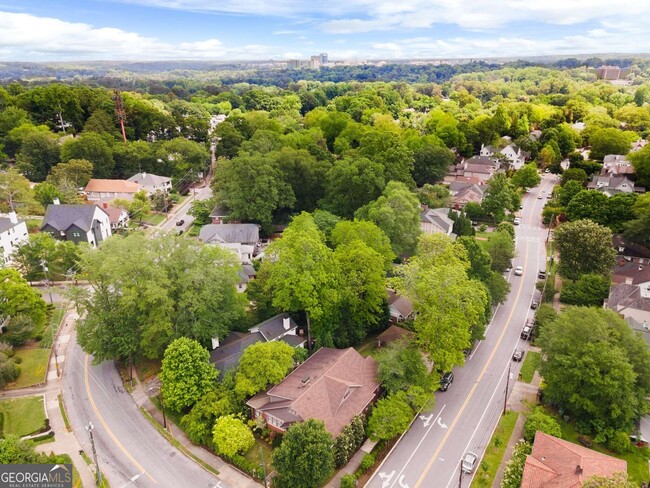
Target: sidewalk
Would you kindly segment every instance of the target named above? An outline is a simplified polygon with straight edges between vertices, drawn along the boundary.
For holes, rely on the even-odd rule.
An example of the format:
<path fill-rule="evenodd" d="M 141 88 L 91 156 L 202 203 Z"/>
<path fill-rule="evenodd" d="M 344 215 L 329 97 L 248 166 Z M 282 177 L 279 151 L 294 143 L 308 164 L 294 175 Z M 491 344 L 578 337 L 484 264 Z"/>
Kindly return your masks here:
<path fill-rule="evenodd" d="M 331 488 L 339 488 L 341 478 L 346 474 L 353 474 L 360 465 L 365 454 L 370 453 L 377 443 L 367 439 L 361 447 L 344 467 L 340 469 L 332 479 L 327 483 L 326 487 Z"/>
<path fill-rule="evenodd" d="M 59 407 L 58 396 L 62 391 L 61 386 L 62 376 L 65 363 L 65 356 L 75 320 L 78 318 L 74 310 L 68 309 L 64 315 L 56 336 L 54 346 L 57 355 L 51 354 L 46 375 L 46 381 L 45 385 L 3 391 L 0 398 L 11 398 L 38 395 L 45 395 L 46 407 L 51 429 L 55 434 L 54 442 L 42 444 L 35 448 L 39 452 L 61 454 L 69 454 L 79 474 L 84 487 L 89 488 L 96 485 L 93 472 L 80 455 L 82 448 L 73 432 L 67 430 Z M 57 375 L 57 360 L 59 370 Z"/>
<path fill-rule="evenodd" d="M 192 454 L 208 465 L 219 471 L 219 477 L 227 486 L 235 488 L 260 488 L 262 485 L 225 462 L 205 449 L 192 443 L 183 431 L 167 419 L 168 429 L 173 438 Z M 151 401 L 145 390 L 145 386 L 142 385 L 136 375 L 134 375 L 135 383 L 133 390 L 131 394 L 138 407 L 144 408 L 154 419 L 161 427 L 163 424 L 162 414 Z"/>

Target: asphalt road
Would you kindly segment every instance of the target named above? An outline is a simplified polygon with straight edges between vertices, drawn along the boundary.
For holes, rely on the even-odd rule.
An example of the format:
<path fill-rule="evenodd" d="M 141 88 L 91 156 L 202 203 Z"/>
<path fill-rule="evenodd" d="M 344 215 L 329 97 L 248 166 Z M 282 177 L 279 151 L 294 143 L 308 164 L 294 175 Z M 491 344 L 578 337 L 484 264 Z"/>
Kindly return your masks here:
<path fill-rule="evenodd" d="M 527 318 L 534 317 L 530 306 L 536 287 L 538 269 L 546 269 L 545 241 L 548 235 L 541 222 L 541 213 L 548 194 L 557 180 L 554 175 L 544 175 L 541 184 L 523 197 L 523 208 L 520 212 L 521 224 L 516 227 L 516 256 L 513 261 L 514 266 L 524 266 L 523 276 L 507 275 L 512 289 L 507 301 L 499 306 L 486 332 L 486 338 L 478 344 L 464 366 L 454 370 L 454 382 L 446 392 L 436 392 L 436 406 L 430 411 L 422 413 L 413 423 L 408 432 L 403 436 L 366 485 L 371 488 L 434 488 L 469 487 L 473 476 L 466 474 L 460 477 L 460 460 L 468 450 L 482 457 L 504 408 L 507 378 L 510 392 L 522 363 L 512 362 L 511 357 L 516 347 L 528 348 L 529 343 L 520 339 L 520 332 Z"/>
<path fill-rule="evenodd" d="M 187 213 L 190 209 L 192 201 L 197 200 L 205 200 L 212 197 L 212 191 L 209 184 L 203 188 L 197 188 L 195 197 L 192 193 L 195 190 L 190 190 L 190 194 L 191 198 L 187 198 L 181 205 L 177 207 L 169 220 L 158 226 L 160 228 L 166 231 L 176 230 L 185 232 L 192 224 L 195 219 Z M 179 226 L 176 225 L 179 220 L 184 220 L 184 224 Z"/>
<path fill-rule="evenodd" d="M 67 351 L 65 372 L 62 385 L 63 394 L 71 426 L 88 456 L 92 458 L 92 449 L 85 427 L 90 421 L 94 426 L 93 433 L 101 471 L 107 478 L 113 488 L 133 487 L 179 488 L 183 487 L 210 488 L 226 488 L 224 483 L 171 446 L 141 413 L 129 393 L 124 390 L 121 380 L 113 363 L 106 361 L 98 365 L 92 365 L 92 358 L 88 357 L 76 343 L 76 334 L 72 339 Z"/>

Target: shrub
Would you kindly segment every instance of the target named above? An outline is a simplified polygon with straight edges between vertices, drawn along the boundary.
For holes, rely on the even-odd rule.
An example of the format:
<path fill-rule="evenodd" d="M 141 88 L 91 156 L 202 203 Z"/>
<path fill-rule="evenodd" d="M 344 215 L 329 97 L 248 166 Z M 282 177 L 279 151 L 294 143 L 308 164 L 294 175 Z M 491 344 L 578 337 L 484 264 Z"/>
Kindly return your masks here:
<path fill-rule="evenodd" d="M 524 427 L 524 436 L 525 440 L 532 443 L 534 439 L 536 432 L 540 431 L 553 436 L 560 438 L 562 434 L 560 426 L 554 418 L 544 412 L 543 408 L 537 407 L 527 418 Z"/>
<path fill-rule="evenodd" d="M 370 469 L 373 465 L 375 461 L 375 454 L 371 453 L 366 453 L 363 457 L 361 462 L 359 468 L 362 472 L 364 472 Z"/>
<path fill-rule="evenodd" d="M 521 485 L 521 481 L 526 458 L 526 456 L 532 452 L 532 445 L 524 441 L 519 441 L 515 446 L 511 459 L 507 463 L 503 473 L 503 479 L 501 484 L 501 488 L 519 488 Z"/>
<path fill-rule="evenodd" d="M 621 431 L 615 431 L 608 439 L 606 444 L 609 449 L 616 453 L 621 454 L 630 451 L 631 447 L 631 444 L 628 433 Z"/>
<path fill-rule="evenodd" d="M 336 439 L 334 443 L 334 458 L 336 467 L 339 468 L 345 465 L 362 444 L 365 438 L 364 423 L 364 415 L 359 415 L 354 417 L 351 423 L 345 427 L 341 433 Z"/>
<path fill-rule="evenodd" d="M 354 475 L 350 474 L 347 474 L 343 475 L 340 481 L 340 487 L 343 488 L 354 488 L 356 483 L 356 479 Z"/>

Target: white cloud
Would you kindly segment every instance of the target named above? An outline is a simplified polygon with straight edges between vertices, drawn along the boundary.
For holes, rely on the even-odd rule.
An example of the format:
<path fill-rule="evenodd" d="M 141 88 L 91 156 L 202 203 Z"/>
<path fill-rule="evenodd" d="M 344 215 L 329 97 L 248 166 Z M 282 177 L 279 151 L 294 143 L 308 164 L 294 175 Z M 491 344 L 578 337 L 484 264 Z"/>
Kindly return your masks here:
<path fill-rule="evenodd" d="M 95 27 L 89 24 L 66 22 L 58 19 L 21 13 L 0 12 L 0 56 L 4 61 L 17 60 L 73 60 L 96 59 L 135 60 L 168 59 L 259 59 L 272 57 L 273 53 L 269 46 L 261 45 L 250 45 L 233 48 L 226 48 L 218 38 L 175 44 L 167 43 L 155 38 L 145 37 L 135 33 L 109 27 Z"/>

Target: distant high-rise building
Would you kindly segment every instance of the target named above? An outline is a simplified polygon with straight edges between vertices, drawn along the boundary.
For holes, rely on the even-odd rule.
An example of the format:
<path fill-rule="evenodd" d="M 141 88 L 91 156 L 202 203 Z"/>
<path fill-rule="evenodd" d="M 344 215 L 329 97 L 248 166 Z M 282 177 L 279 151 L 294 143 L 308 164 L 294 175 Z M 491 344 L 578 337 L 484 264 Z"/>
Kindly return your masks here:
<path fill-rule="evenodd" d="M 310 59 L 310 67 L 313 68 L 320 68 L 321 64 L 321 59 L 320 55 L 312 55 Z"/>
<path fill-rule="evenodd" d="M 326 65 L 328 62 L 328 54 L 326 53 L 321 53 L 320 56 L 320 61 L 321 65 Z"/>
<path fill-rule="evenodd" d="M 300 60 L 288 60 L 287 63 L 287 68 L 291 68 L 296 69 L 300 67 Z"/>

